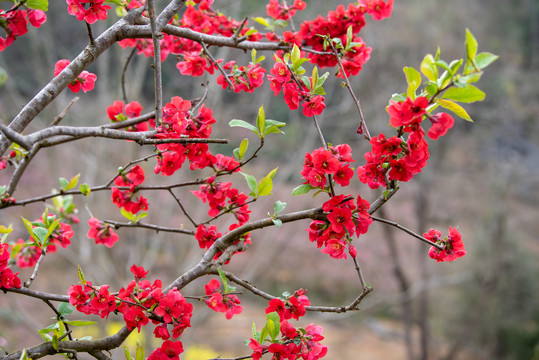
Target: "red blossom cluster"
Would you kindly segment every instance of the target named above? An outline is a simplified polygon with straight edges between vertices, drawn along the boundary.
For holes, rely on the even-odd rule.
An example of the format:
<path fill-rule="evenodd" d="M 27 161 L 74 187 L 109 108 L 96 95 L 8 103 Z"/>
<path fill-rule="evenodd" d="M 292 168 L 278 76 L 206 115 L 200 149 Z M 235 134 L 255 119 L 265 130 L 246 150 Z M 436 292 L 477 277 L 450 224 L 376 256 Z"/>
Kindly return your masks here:
<path fill-rule="evenodd" d="M 6 244 L 0 244 L 0 288 L 8 289 L 13 288 L 21 288 L 21 281 L 18 275 L 20 273 L 13 273 L 13 272 L 8 265 L 11 256 L 10 253 L 9 244 L 5 243 Z"/>
<path fill-rule="evenodd" d="M 67 9 L 69 14 L 74 16 L 80 21 L 85 21 L 89 24 L 92 24 L 99 20 L 105 20 L 107 17 L 107 10 L 111 9 L 111 7 L 107 5 L 103 5 L 105 0 L 66 0 L 68 6 Z"/>
<path fill-rule="evenodd" d="M 131 330 L 137 328 L 139 332 L 142 326 L 146 325 L 151 321 L 155 325 L 154 336 L 163 340 L 168 340 L 171 336 L 176 340 L 190 324 L 193 306 L 188 302 L 175 287 L 164 294 L 162 290 L 162 284 L 160 280 L 156 280 L 152 283 L 145 279 L 148 272 L 144 268 L 133 265 L 131 269 L 135 279 L 125 288 L 121 288 L 117 295 L 111 294 L 108 285 L 94 286 L 90 281 L 86 281 L 81 285 L 72 285 L 68 291 L 69 301 L 77 310 L 86 314 L 94 314 L 106 319 L 113 312 L 121 313 L 128 329 Z M 165 349 L 172 344 L 165 341 L 163 345 Z M 163 351 L 163 348 L 159 348 L 154 351 Z"/>
<path fill-rule="evenodd" d="M 28 32 L 28 21 L 34 27 L 39 28 L 47 19 L 45 12 L 41 10 L 32 9 L 24 10 L 15 9 L 8 10 L 0 10 L 0 27 L 6 32 L 6 37 L 4 38 L 0 36 L 0 52 L 4 50 L 14 42 L 16 38 L 25 34 Z"/>
<path fill-rule="evenodd" d="M 223 67 L 224 70 L 228 70 L 227 78 L 234 85 L 233 91 L 237 93 L 242 91 L 249 92 L 254 92 L 256 88 L 261 87 L 263 83 L 266 70 L 257 63 L 250 62 L 247 67 L 243 66 L 238 66 L 235 61 L 228 61 Z M 222 74 L 217 77 L 217 82 L 224 89 L 230 86 L 224 75 Z"/>
<path fill-rule="evenodd" d="M 327 353 L 327 346 L 319 343 L 325 338 L 321 335 L 323 328 L 314 324 L 309 324 L 304 328 L 294 327 L 288 320 L 293 318 L 299 320 L 300 317 L 305 315 L 305 306 L 311 305 L 306 293 L 303 289 L 299 289 L 291 296 L 287 297 L 284 301 L 278 298 L 270 300 L 269 304 L 265 311 L 267 314 L 275 312 L 279 315 L 281 339 L 274 341 L 269 345 L 261 344 L 255 339 L 250 339 L 249 347 L 254 351 L 251 355 L 254 360 L 259 360 L 265 352 L 272 353 L 272 360 L 283 359 L 288 359 L 293 360 L 297 359 L 312 360 L 316 360 L 324 357 Z"/>
<path fill-rule="evenodd" d="M 90 91 L 94 88 L 97 77 L 96 75 L 85 70 L 84 69 L 68 86 L 68 88 L 77 94 L 81 89 L 84 93 Z M 63 59 L 56 62 L 54 70 L 54 77 L 58 76 L 62 71 L 65 68 L 70 64 L 70 60 Z"/>
<path fill-rule="evenodd" d="M 238 189 L 232 188 L 231 189 L 232 183 L 228 182 L 219 182 L 215 181 L 215 176 L 208 178 L 206 185 L 201 185 L 200 190 L 191 191 L 195 196 L 202 200 L 203 204 L 207 202 L 210 208 L 208 212 L 208 215 L 213 217 L 219 214 L 221 211 L 233 213 L 241 225 L 248 221 L 250 212 L 246 203 L 248 196 L 243 193 L 239 193 Z"/>
<path fill-rule="evenodd" d="M 271 17 L 277 20 L 284 20 L 289 21 L 296 13 L 296 11 L 301 11 L 305 9 L 307 5 L 305 1 L 299 0 L 294 0 L 293 6 L 288 6 L 286 3 L 282 4 L 277 0 L 270 0 L 269 4 L 266 7 L 267 14 Z"/>
<path fill-rule="evenodd" d="M 138 187 L 145 180 L 144 171 L 139 165 L 136 165 L 127 172 L 119 174 L 116 178 L 114 182 L 117 187 L 111 187 L 112 193 L 112 201 L 118 208 L 122 208 L 131 213 L 135 214 L 142 210 L 148 210 L 148 204 L 147 199 L 137 194 L 139 191 Z M 122 190 L 118 187 L 129 188 Z"/>
<path fill-rule="evenodd" d="M 182 16 L 178 18 L 173 18 L 170 23 L 176 26 L 188 28 L 194 31 L 210 35 L 221 35 L 225 37 L 230 37 L 234 35 L 241 23 L 216 11 L 211 8 L 213 1 L 207 0 L 194 1 L 199 6 L 197 7 L 192 4 L 188 4 L 186 9 Z M 215 64 L 203 54 L 203 49 L 201 45 L 194 41 L 166 34 L 163 34 L 163 38 L 160 42 L 161 60 L 164 61 L 170 54 L 182 56 L 183 60 L 178 61 L 177 67 L 183 75 L 200 76 L 205 70 L 212 74 L 216 68 Z M 138 49 L 138 54 L 143 54 L 148 57 L 153 57 L 153 44 L 151 39 L 124 39 L 118 43 L 124 48 L 129 47 L 134 47 Z M 246 36 L 249 41 L 258 41 L 263 37 L 258 33 L 254 32 Z M 246 22 L 240 32 L 239 36 L 245 36 L 247 32 L 251 30 L 245 26 L 249 22 Z"/>
<path fill-rule="evenodd" d="M 154 172 L 167 176 L 174 174 L 177 170 L 181 168 L 185 160 L 189 160 L 191 170 L 211 167 L 215 172 L 226 171 L 239 171 L 239 164 L 232 158 L 220 154 L 212 155 L 207 144 L 201 143 L 186 144 L 184 145 L 177 143 L 169 143 L 167 144 L 160 144 L 156 147 L 160 152 L 157 164 L 154 169 Z M 191 107 L 190 101 L 184 100 L 180 97 L 173 97 L 170 103 L 167 103 L 163 108 L 163 114 L 162 125 L 158 127 L 158 133 L 155 138 L 166 139 L 175 139 L 183 137 L 196 138 L 208 138 L 211 134 L 212 130 L 211 126 L 215 121 L 212 110 L 203 105 L 199 107 L 197 114 L 188 111 Z"/>
<path fill-rule="evenodd" d="M 358 167 L 357 171 L 360 181 L 368 185 L 373 189 L 387 185 L 388 180 L 409 181 L 415 174 L 420 173 L 427 163 L 429 156 L 428 144 L 425 140 L 425 132 L 421 125 L 424 118 L 429 118 L 433 124 L 427 135 L 432 139 L 436 139 L 446 133 L 449 128 L 453 126 L 454 120 L 450 115 L 443 113 L 431 115 L 426 112 L 430 101 L 422 96 L 412 100 L 409 96 L 406 100 L 397 102 L 393 101 L 387 109 L 390 116 L 390 124 L 398 130 L 400 134 L 409 133 L 407 141 L 400 136 L 394 136 L 388 139 L 383 133 L 371 139 L 372 150 L 364 155 L 366 162 L 364 166 Z"/>
<path fill-rule="evenodd" d="M 96 218 L 94 216 L 88 220 L 89 230 L 87 234 L 87 237 L 94 240 L 96 244 L 102 244 L 110 248 L 119 240 L 118 236 L 110 226 L 110 225 L 102 222 Z"/>
<path fill-rule="evenodd" d="M 304 83 L 300 86 L 297 81 L 293 78 L 288 65 L 285 61 L 276 55 L 274 58 L 276 62 L 270 72 L 272 74 L 267 76 L 270 81 L 270 87 L 274 92 L 275 97 L 283 90 L 284 100 L 290 109 L 290 110 L 294 110 L 298 109 L 300 102 L 303 107 L 303 114 L 308 117 L 321 114 L 325 108 L 324 97 L 320 95 L 312 94 L 308 87 Z M 312 78 L 310 78 L 310 88 L 312 89 L 315 84 L 312 84 Z"/>
<path fill-rule="evenodd" d="M 114 101 L 113 104 L 107 107 L 106 111 L 109 118 L 112 122 L 118 122 L 134 118 L 140 116 L 143 108 L 138 101 L 133 101 L 124 106 L 124 102 L 120 100 L 118 101 Z M 142 122 L 134 125 L 134 126 L 127 127 L 127 130 L 136 132 L 141 131 L 147 131 L 151 128 L 155 128 L 155 122 L 153 118 L 148 121 Z"/>
<path fill-rule="evenodd" d="M 220 283 L 217 279 L 212 279 L 204 287 L 206 295 L 210 297 L 205 301 L 209 308 L 217 312 L 221 312 L 225 313 L 226 319 L 230 319 L 236 314 L 240 314 L 243 309 L 240 299 L 236 295 L 223 293 L 224 292 L 219 291 Z"/>
<path fill-rule="evenodd" d="M 272 33 L 266 36 L 269 40 L 276 41 L 283 41 L 290 44 L 295 44 L 302 47 L 309 47 L 316 52 L 309 52 L 307 55 L 311 62 L 321 67 L 334 67 L 339 63 L 334 54 L 322 54 L 327 53 L 327 49 L 324 44 L 324 38 L 319 35 L 328 36 L 332 39 L 337 38 L 341 40 L 344 45 L 346 41 L 348 27 L 352 26 L 352 42 L 356 44 L 343 54 L 342 63 L 346 73 L 348 76 L 357 75 L 362 68 L 363 64 L 369 60 L 372 49 L 366 46 L 363 40 L 358 34 L 365 24 L 364 14 L 368 9 L 364 6 L 350 3 L 346 9 L 343 5 L 339 5 L 335 11 L 330 11 L 326 17 L 319 16 L 315 19 L 310 21 L 304 21 L 301 25 L 300 30 L 296 32 L 284 31 L 282 39 Z M 338 76 L 341 76 L 340 71 Z"/>
<path fill-rule="evenodd" d="M 352 237 L 355 233 L 357 237 L 367 232 L 369 225 L 373 222 L 368 212 L 370 205 L 368 201 L 363 199 L 358 195 L 357 198 L 357 207 L 350 195 L 338 195 L 333 197 L 328 201 L 323 204 L 323 209 L 327 216 L 327 221 L 317 220 L 312 221 L 308 230 L 310 241 L 316 242 L 318 248 L 325 247 L 320 251 L 327 254 L 336 259 L 347 258 L 346 248 L 352 257 L 356 257 L 357 253 L 355 247 L 351 245 Z"/>
<path fill-rule="evenodd" d="M 428 254 L 433 259 L 437 260 L 437 262 L 448 262 L 453 261 L 465 255 L 466 253 L 460 232 L 455 228 L 449 227 L 449 234 L 444 238 L 441 237 L 441 232 L 431 228 L 428 233 L 424 233 L 423 236 L 428 240 L 444 247 L 444 250 L 440 250 L 435 247 L 431 247 Z"/>
<path fill-rule="evenodd" d="M 305 180 L 304 184 L 309 184 L 315 188 L 325 188 L 327 181 L 327 175 L 332 175 L 334 181 L 344 187 L 349 185 L 349 181 L 353 176 L 353 170 L 349 167 L 350 163 L 355 161 L 351 156 L 351 148 L 347 143 L 335 146 L 328 146 L 328 149 L 320 148 L 315 150 L 311 153 L 306 153 L 303 167 L 301 174 Z"/>

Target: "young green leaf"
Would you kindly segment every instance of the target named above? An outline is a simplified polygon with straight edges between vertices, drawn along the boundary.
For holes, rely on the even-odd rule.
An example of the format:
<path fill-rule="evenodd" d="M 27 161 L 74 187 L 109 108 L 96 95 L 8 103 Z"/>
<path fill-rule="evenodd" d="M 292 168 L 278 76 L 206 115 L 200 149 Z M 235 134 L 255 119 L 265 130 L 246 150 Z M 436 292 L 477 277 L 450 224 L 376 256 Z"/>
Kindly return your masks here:
<path fill-rule="evenodd" d="M 308 184 L 303 184 L 293 189 L 292 194 L 292 196 L 296 196 L 305 194 L 309 192 L 312 188 L 312 186 L 311 185 L 307 183 Z"/>
<path fill-rule="evenodd" d="M 89 196 L 91 192 L 91 190 L 88 184 L 84 183 L 79 186 L 79 191 L 85 196 Z"/>
<path fill-rule="evenodd" d="M 470 103 L 484 100 L 485 96 L 485 93 L 476 87 L 472 85 L 467 85 L 467 86 L 460 88 L 453 87 L 448 89 L 442 96 L 441 98 L 444 99 L 457 101 L 459 102 Z"/>
<path fill-rule="evenodd" d="M 275 225 L 278 227 L 282 226 L 282 220 L 273 218 L 272 221 L 274 224 Z"/>
<path fill-rule="evenodd" d="M 254 176 L 244 173 L 240 173 L 244 176 L 251 191 L 250 197 L 251 196 L 257 197 L 258 185 L 256 179 Z"/>
<path fill-rule="evenodd" d="M 58 313 L 59 312 L 61 316 L 65 316 L 71 314 L 73 311 L 73 309 L 68 302 L 63 302 L 59 305 L 58 309 Z"/>
<path fill-rule="evenodd" d="M 408 86 L 407 93 L 407 94 L 410 98 L 415 99 L 416 95 L 416 91 L 419 87 L 421 84 L 421 75 L 418 71 L 411 67 L 404 67 L 403 70 L 405 74 Z"/>
<path fill-rule="evenodd" d="M 465 42 L 466 46 L 466 52 L 468 61 L 473 62 L 475 59 L 477 53 L 478 45 L 477 41 L 474 36 L 470 31 L 469 29 L 466 29 L 466 38 Z"/>
<path fill-rule="evenodd" d="M 251 124 L 247 123 L 246 121 L 237 119 L 234 119 L 229 122 L 229 126 L 232 127 L 240 127 L 245 128 L 252 131 L 257 135 L 260 136 L 260 133 L 259 133 L 257 128 Z"/>
<path fill-rule="evenodd" d="M 266 125 L 266 118 L 263 106 L 262 105 L 259 109 L 256 122 L 257 123 L 258 133 L 260 134 L 264 134 L 264 132 Z"/>
<path fill-rule="evenodd" d="M 278 168 L 274 168 L 266 177 L 263 177 L 258 183 L 258 188 L 257 197 L 270 195 L 273 188 L 273 185 L 272 180 Z"/>
<path fill-rule="evenodd" d="M 124 354 L 126 358 L 126 360 L 134 360 L 131 354 L 130 353 L 129 348 L 125 345 L 123 345 L 124 353 Z"/>
<path fill-rule="evenodd" d="M 266 27 L 266 28 L 270 28 L 270 24 L 268 22 L 266 18 L 259 17 L 256 17 L 252 18 L 254 21 Z"/>
<path fill-rule="evenodd" d="M 427 54 L 424 58 L 420 66 L 421 71 L 428 79 L 432 81 L 436 81 L 438 77 L 437 67 L 435 66 L 434 62 L 435 62 L 433 57 L 431 54 Z"/>
<path fill-rule="evenodd" d="M 447 100 L 443 99 L 437 99 L 436 102 L 437 103 L 441 106 L 451 111 L 457 115 L 458 116 L 468 121 L 473 122 L 473 121 L 469 115 L 464 108 L 452 101 Z"/>
<path fill-rule="evenodd" d="M 97 322 L 96 321 L 92 321 L 74 320 L 63 320 L 63 322 L 69 325 L 76 326 L 87 326 L 97 324 Z"/>
<path fill-rule="evenodd" d="M 292 65 L 296 65 L 295 64 L 299 59 L 300 61 L 301 55 L 300 50 L 298 46 L 295 43 L 294 45 L 291 54 L 291 59 Z"/>
<path fill-rule="evenodd" d="M 476 55 L 475 60 L 476 65 L 479 69 L 483 69 L 495 61 L 499 56 L 487 52 L 483 52 Z"/>
<path fill-rule="evenodd" d="M 121 211 L 121 213 L 125 218 L 131 222 L 136 222 L 136 215 L 126 210 L 122 206 Z"/>
<path fill-rule="evenodd" d="M 31 237 L 34 237 L 34 232 L 32 223 L 28 220 L 23 217 L 22 218 L 23 222 L 25 227 L 27 231 Z"/>
<path fill-rule="evenodd" d="M 48 11 L 48 4 L 49 6 L 48 0 L 27 0 L 25 3 L 26 6 L 32 9 L 35 9 L 44 11 Z"/>
<path fill-rule="evenodd" d="M 145 352 L 144 348 L 141 344 L 137 342 L 137 344 L 135 356 L 135 360 L 144 360 L 145 358 Z"/>
<path fill-rule="evenodd" d="M 69 180 L 69 181 L 63 189 L 65 191 L 69 190 L 73 188 L 77 185 L 80 175 L 80 173 L 78 174 Z"/>
<path fill-rule="evenodd" d="M 286 202 L 282 202 L 278 200 L 274 204 L 274 215 L 277 215 L 286 208 L 287 204 Z"/>
<path fill-rule="evenodd" d="M 80 283 L 83 285 L 86 285 L 86 280 L 84 274 L 80 265 L 78 265 L 78 274 L 80 281 L 81 279 Z"/>

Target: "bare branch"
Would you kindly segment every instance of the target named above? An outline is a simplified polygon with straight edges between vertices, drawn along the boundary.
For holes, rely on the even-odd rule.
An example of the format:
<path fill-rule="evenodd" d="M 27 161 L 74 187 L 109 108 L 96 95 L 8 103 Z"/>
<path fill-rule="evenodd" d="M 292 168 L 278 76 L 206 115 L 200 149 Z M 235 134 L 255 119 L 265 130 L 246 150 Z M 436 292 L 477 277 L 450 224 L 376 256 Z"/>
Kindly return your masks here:
<path fill-rule="evenodd" d="M 443 246 L 432 242 L 428 240 L 424 237 L 401 225 L 395 222 L 381 218 L 371 216 L 372 219 L 376 221 L 384 223 L 395 227 L 420 240 L 428 244 L 429 245 L 433 246 L 440 250 L 444 250 Z"/>

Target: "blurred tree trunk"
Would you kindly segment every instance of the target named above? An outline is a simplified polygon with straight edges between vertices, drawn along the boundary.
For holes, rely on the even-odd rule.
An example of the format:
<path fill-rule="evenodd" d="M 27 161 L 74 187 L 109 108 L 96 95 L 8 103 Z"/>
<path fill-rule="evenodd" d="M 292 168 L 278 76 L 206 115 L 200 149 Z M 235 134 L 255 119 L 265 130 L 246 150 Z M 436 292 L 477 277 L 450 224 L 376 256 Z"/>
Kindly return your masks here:
<path fill-rule="evenodd" d="M 388 226 L 383 226 L 384 236 L 387 242 L 391 259 L 391 263 L 393 264 L 393 273 L 397 282 L 402 295 L 401 308 L 401 315 L 404 328 L 404 337 L 406 349 L 406 355 L 408 360 L 415 360 L 414 347 L 412 335 L 412 305 L 407 293 L 410 287 L 410 282 L 403 268 L 402 264 L 393 229 Z M 382 218 L 387 218 L 386 212 L 384 207 L 380 207 L 379 213 Z"/>

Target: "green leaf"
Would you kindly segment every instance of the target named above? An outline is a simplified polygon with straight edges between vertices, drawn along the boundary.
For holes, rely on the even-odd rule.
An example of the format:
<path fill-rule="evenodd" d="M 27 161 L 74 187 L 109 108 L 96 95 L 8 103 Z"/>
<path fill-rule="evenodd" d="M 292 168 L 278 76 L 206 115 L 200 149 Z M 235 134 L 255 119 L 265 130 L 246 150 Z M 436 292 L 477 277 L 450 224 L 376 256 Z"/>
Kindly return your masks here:
<path fill-rule="evenodd" d="M 480 69 L 483 69 L 495 61 L 499 56 L 487 52 L 483 52 L 478 54 L 475 58 L 475 62 L 476 66 Z"/>
<path fill-rule="evenodd" d="M 45 240 L 47 240 L 53 232 L 58 226 L 60 222 L 60 219 L 56 219 L 49 227 L 45 237 Z"/>
<path fill-rule="evenodd" d="M 144 347 L 139 343 L 137 343 L 137 346 L 135 356 L 135 360 L 144 360 L 145 358 L 145 354 Z"/>
<path fill-rule="evenodd" d="M 270 27 L 270 25 L 267 20 L 266 18 L 258 17 L 254 17 L 253 20 L 258 23 L 268 28 Z"/>
<path fill-rule="evenodd" d="M 309 192 L 312 188 L 312 187 L 308 182 L 307 184 L 303 184 L 293 189 L 292 194 L 292 196 L 296 196 L 305 194 Z"/>
<path fill-rule="evenodd" d="M 123 345 L 124 353 L 125 356 L 127 360 L 134 360 L 130 353 L 129 348 L 125 345 Z"/>
<path fill-rule="evenodd" d="M 7 189 L 7 186 L 6 185 L 2 185 L 1 187 L 0 185 L 0 196 L 3 196 L 5 193 Z"/>
<path fill-rule="evenodd" d="M 103 2 L 107 3 L 111 3 L 114 4 L 118 6 L 122 6 L 123 5 L 121 1 L 119 0 L 106 0 Z"/>
<path fill-rule="evenodd" d="M 295 43 L 294 45 L 291 54 L 291 61 L 292 65 L 296 65 L 295 64 L 301 57 L 301 53 L 299 48 Z"/>
<path fill-rule="evenodd" d="M 240 144 L 239 151 L 239 160 L 243 159 L 244 156 L 248 147 L 249 142 L 247 138 L 244 138 Z"/>
<path fill-rule="evenodd" d="M 260 135 L 257 128 L 251 124 L 248 123 L 243 120 L 235 119 L 234 119 L 229 122 L 229 126 L 232 127 L 240 127 L 245 128 L 252 131 L 259 136 L 261 136 Z"/>
<path fill-rule="evenodd" d="M 72 178 L 71 178 L 67 184 L 63 189 L 64 190 L 69 190 L 75 187 L 78 183 L 79 177 L 80 177 L 80 173 L 78 174 Z"/>
<path fill-rule="evenodd" d="M 68 181 L 66 178 L 60 177 L 59 180 L 61 187 L 62 190 L 65 190 L 69 182 Z"/>
<path fill-rule="evenodd" d="M 27 360 L 28 358 L 28 356 L 26 348 L 24 348 L 21 353 L 21 355 L 19 359 L 20 360 Z"/>
<path fill-rule="evenodd" d="M 353 39 L 353 28 L 351 24 L 347 29 L 346 40 L 346 44 L 345 49 L 348 50 Z"/>
<path fill-rule="evenodd" d="M 137 213 L 135 220 L 135 222 L 139 222 L 142 219 L 148 216 L 148 212 L 142 212 L 138 214 Z"/>
<path fill-rule="evenodd" d="M 92 321 L 74 320 L 64 320 L 63 322 L 69 325 L 76 326 L 87 326 L 97 324 L 97 322 L 96 321 Z"/>
<path fill-rule="evenodd" d="M 314 66 L 312 72 L 312 77 L 311 75 L 312 81 L 312 85 L 313 83 L 316 88 L 316 84 L 318 83 L 318 70 L 316 66 Z"/>
<path fill-rule="evenodd" d="M 274 204 L 274 215 L 277 215 L 286 208 L 287 204 L 286 202 L 282 202 L 278 200 Z"/>
<path fill-rule="evenodd" d="M 477 41 L 474 36 L 470 31 L 469 29 L 466 29 L 466 38 L 465 42 L 466 46 L 466 52 L 468 61 L 473 62 L 475 59 L 477 53 L 478 45 Z"/>
<path fill-rule="evenodd" d="M 128 220 L 132 222 L 136 222 L 136 215 L 126 210 L 122 206 L 121 210 L 121 214 Z"/>
<path fill-rule="evenodd" d="M 257 120 L 256 121 L 259 135 L 260 134 L 264 134 L 264 132 L 266 125 L 266 118 L 263 106 L 262 105 L 259 109 L 257 116 Z"/>
<path fill-rule="evenodd" d="M 3 225 L 0 225 L 0 233 L 3 234 L 8 234 L 12 232 L 13 230 L 11 226 L 11 224 L 9 228 L 7 228 Z"/>
<path fill-rule="evenodd" d="M 80 281 L 81 279 L 80 283 L 84 285 L 86 285 L 86 280 L 84 274 L 80 265 L 78 265 L 78 274 Z"/>
<path fill-rule="evenodd" d="M 258 183 L 258 188 L 257 197 L 270 195 L 273 188 L 273 185 L 272 180 L 278 168 L 274 168 L 266 177 L 263 177 Z"/>
<path fill-rule="evenodd" d="M 30 8 L 46 11 L 48 11 L 48 4 L 49 6 L 48 0 L 27 0 L 24 4 Z"/>
<path fill-rule="evenodd" d="M 258 337 L 260 335 L 257 331 L 256 329 L 256 325 L 254 321 L 252 323 L 251 331 L 252 329 L 252 333 L 253 339 L 254 337 L 257 341 L 259 340 Z"/>
<path fill-rule="evenodd" d="M 268 314 L 267 313 L 267 317 L 266 326 L 268 327 L 269 335 L 271 336 L 272 340 L 274 340 L 279 336 L 280 328 L 280 318 L 277 312 L 272 312 Z"/>
<path fill-rule="evenodd" d="M 306 72 L 305 71 L 303 68 L 300 68 L 302 64 L 309 60 L 308 58 L 301 58 L 295 62 L 292 66 L 292 71 L 296 73 L 297 75 L 301 75 Z"/>
<path fill-rule="evenodd" d="M 251 175 L 244 173 L 240 173 L 244 176 L 251 191 L 251 196 L 256 197 L 257 195 L 258 185 L 255 177 Z"/>
<path fill-rule="evenodd" d="M 53 335 L 52 340 L 52 345 L 55 350 L 58 350 L 58 337 L 55 333 L 55 335 Z"/>
<path fill-rule="evenodd" d="M 420 66 L 421 71 L 428 79 L 432 81 L 436 81 L 438 76 L 438 73 L 437 68 L 434 63 L 435 62 L 433 57 L 431 54 L 427 54 L 424 58 Z"/>
<path fill-rule="evenodd" d="M 416 95 L 416 91 L 419 87 L 421 84 L 421 75 L 418 71 L 411 67 L 404 67 L 403 70 L 405 74 L 408 86 L 407 93 L 407 95 L 413 99 L 415 99 Z"/>
<path fill-rule="evenodd" d="M 438 91 L 439 90 L 437 84 L 433 82 L 430 82 L 425 88 L 425 90 L 430 97 L 434 96 Z"/>
<path fill-rule="evenodd" d="M 272 221 L 277 227 L 283 226 L 282 225 L 282 220 L 273 218 Z"/>
<path fill-rule="evenodd" d="M 91 190 L 88 184 L 84 183 L 85 184 L 81 184 L 79 187 L 80 192 L 85 196 L 89 196 L 91 192 Z"/>
<path fill-rule="evenodd" d="M 441 98 L 444 99 L 452 100 L 460 102 L 469 103 L 480 101 L 484 100 L 485 96 L 485 93 L 476 87 L 472 85 L 467 85 L 466 87 L 460 88 L 453 87 L 444 92 Z"/>
<path fill-rule="evenodd" d="M 58 312 L 59 312 L 61 316 L 65 316 L 71 314 L 73 311 L 73 309 L 68 302 L 64 302 L 60 304 L 58 308 Z"/>
<path fill-rule="evenodd" d="M 452 101 L 441 99 L 437 99 L 436 102 L 437 103 L 441 106 L 451 111 L 457 115 L 458 116 L 468 121 L 473 122 L 473 121 L 464 108 Z"/>
<path fill-rule="evenodd" d="M 272 133 L 285 133 L 280 130 L 280 129 L 286 125 L 286 123 L 274 120 L 268 119 L 266 121 L 266 126 L 264 134 L 264 137 Z"/>
<path fill-rule="evenodd" d="M 22 218 L 23 222 L 25 227 L 27 231 L 31 237 L 34 237 L 34 230 L 31 222 L 23 217 Z"/>
<path fill-rule="evenodd" d="M 256 49 L 252 49 L 251 54 L 251 62 L 256 64 Z"/>

